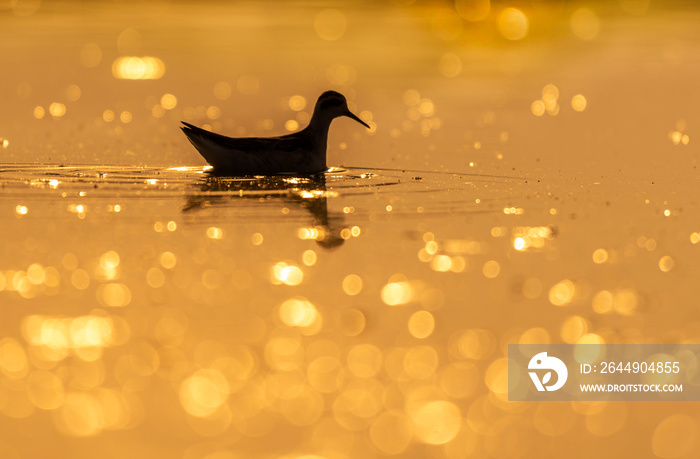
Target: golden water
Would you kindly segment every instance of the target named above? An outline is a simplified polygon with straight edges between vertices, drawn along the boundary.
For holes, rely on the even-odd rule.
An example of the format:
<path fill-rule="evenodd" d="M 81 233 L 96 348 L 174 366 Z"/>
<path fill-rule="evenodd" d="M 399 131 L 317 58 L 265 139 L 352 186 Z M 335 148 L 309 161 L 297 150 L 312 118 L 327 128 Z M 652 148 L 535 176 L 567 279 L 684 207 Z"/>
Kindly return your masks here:
<path fill-rule="evenodd" d="M 699 452 L 697 403 L 584 402 L 507 402 L 506 348 L 508 343 L 695 342 L 700 338 L 698 264 L 700 233 L 697 196 L 698 46 L 697 12 L 627 0 L 589 6 L 473 2 L 300 5 L 293 3 L 108 3 L 0 2 L 0 35 L 3 45 L 0 124 L 0 458 L 123 457 L 218 459 L 245 457 L 625 457 L 695 457 Z M 331 128 L 328 163 L 336 166 L 322 178 L 212 178 L 177 126 L 181 119 L 233 136 L 283 134 L 305 126 L 317 95 L 328 88 L 343 92 L 371 131 L 340 119 Z"/>

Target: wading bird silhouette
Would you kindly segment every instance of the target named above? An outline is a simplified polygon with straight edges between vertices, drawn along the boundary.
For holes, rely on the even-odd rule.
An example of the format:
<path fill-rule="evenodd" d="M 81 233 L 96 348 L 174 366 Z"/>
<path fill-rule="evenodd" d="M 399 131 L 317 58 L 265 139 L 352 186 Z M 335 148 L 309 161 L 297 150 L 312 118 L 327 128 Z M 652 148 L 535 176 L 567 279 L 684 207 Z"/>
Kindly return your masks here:
<path fill-rule="evenodd" d="M 326 91 L 318 98 L 309 125 L 301 131 L 279 137 L 259 138 L 233 138 L 214 133 L 184 122 L 181 128 L 189 140 L 213 168 L 212 173 L 216 175 L 241 176 L 252 175 L 261 175 L 265 176 L 284 174 L 310 175 L 324 172 L 328 169 L 326 163 L 326 151 L 329 127 L 334 118 L 346 116 L 369 128 L 371 127 L 348 109 L 347 102 L 343 95 L 334 91 Z"/>

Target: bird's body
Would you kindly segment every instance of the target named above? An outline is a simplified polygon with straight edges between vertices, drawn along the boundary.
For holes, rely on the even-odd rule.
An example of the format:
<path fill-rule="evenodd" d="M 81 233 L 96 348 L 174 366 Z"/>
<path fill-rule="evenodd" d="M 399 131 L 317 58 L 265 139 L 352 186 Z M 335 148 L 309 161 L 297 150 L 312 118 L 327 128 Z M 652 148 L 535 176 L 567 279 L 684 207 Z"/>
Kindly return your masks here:
<path fill-rule="evenodd" d="M 309 124 L 306 128 L 298 132 L 283 136 L 264 138 L 231 138 L 205 130 L 184 122 L 183 131 L 194 146 L 213 168 L 213 172 L 220 175 L 265 175 L 294 174 L 309 175 L 326 171 L 326 148 L 329 128 L 332 120 L 339 116 L 348 116 L 369 128 L 369 126 L 349 111 L 345 98 L 337 92 L 327 91 L 319 97 Z"/>

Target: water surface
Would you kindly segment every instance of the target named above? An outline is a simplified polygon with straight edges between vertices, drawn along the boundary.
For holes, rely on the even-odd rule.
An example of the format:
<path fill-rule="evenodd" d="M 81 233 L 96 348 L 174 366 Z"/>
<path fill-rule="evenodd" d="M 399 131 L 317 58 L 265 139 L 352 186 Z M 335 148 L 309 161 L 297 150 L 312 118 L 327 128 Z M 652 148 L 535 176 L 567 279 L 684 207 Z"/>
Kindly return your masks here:
<path fill-rule="evenodd" d="M 98 5 L 17 2 L 0 7 L 5 69 L 0 75 L 0 216 L 0 456 L 9 458 L 122 456 L 197 459 L 249 457 L 572 457 L 695 457 L 699 428 L 696 403 L 579 402 L 507 402 L 506 356 L 508 343 L 695 342 L 700 338 L 698 266 L 697 134 L 697 12 L 626 0 L 582 8 L 542 2 L 521 11 L 529 20 L 527 35 L 516 40 L 498 22 L 508 5 L 494 3 L 482 22 L 454 21 L 455 5 L 339 5 L 170 3 Z M 342 92 L 373 129 L 367 132 L 344 120 L 334 121 L 329 140 L 329 172 L 316 177 L 213 177 L 177 127 L 181 119 L 230 135 L 279 135 L 304 126 L 317 95 L 328 88 Z"/>

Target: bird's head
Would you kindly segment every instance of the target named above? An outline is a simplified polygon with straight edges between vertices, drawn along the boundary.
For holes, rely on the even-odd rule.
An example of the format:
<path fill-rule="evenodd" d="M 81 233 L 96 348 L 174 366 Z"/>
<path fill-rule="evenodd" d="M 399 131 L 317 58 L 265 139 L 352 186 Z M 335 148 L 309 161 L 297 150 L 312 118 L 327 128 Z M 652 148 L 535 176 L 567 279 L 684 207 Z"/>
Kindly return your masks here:
<path fill-rule="evenodd" d="M 319 98 L 316 104 L 315 111 L 322 115 L 324 117 L 331 119 L 342 116 L 346 116 L 360 123 L 369 129 L 371 127 L 348 109 L 346 98 L 341 94 L 335 91 L 325 91 Z"/>

